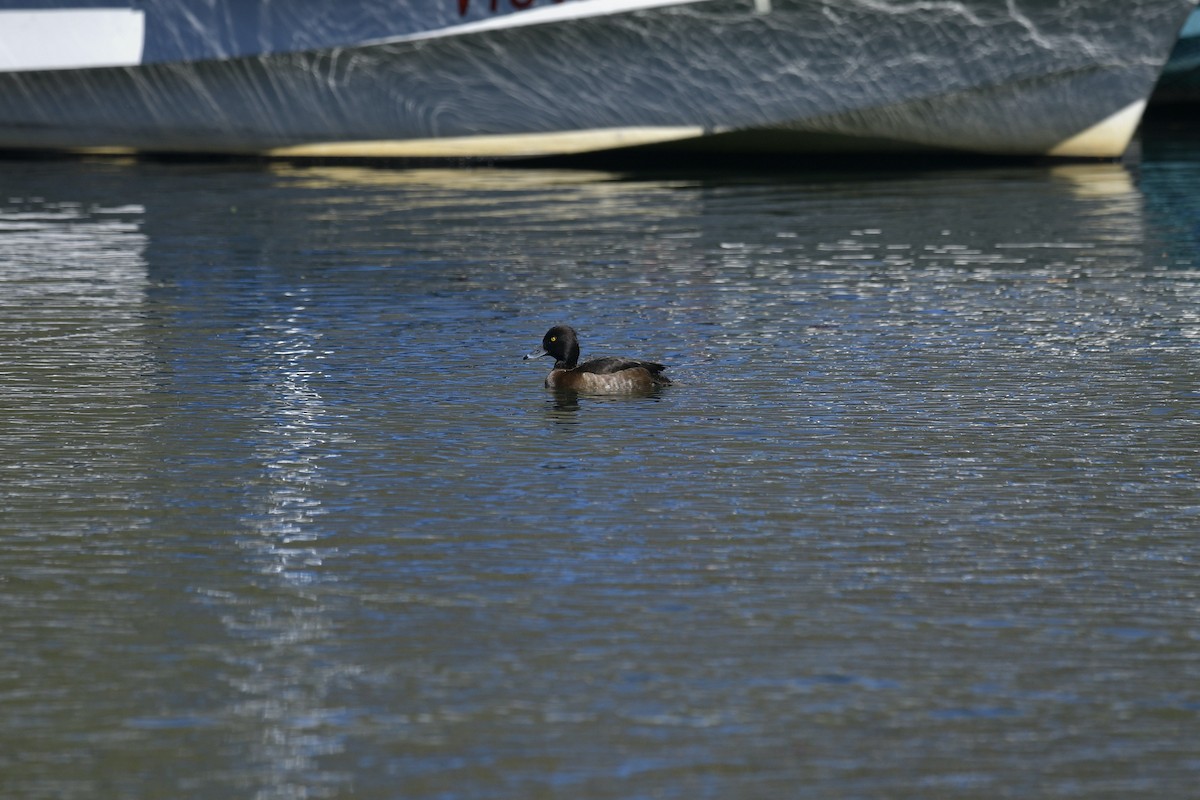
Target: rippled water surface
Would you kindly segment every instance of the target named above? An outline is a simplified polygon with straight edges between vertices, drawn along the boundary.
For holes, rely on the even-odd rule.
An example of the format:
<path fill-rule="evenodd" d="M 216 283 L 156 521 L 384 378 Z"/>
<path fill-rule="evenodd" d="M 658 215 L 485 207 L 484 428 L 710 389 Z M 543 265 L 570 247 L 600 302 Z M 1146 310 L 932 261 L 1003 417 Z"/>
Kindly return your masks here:
<path fill-rule="evenodd" d="M 18 798 L 954 798 L 1193 797 L 1200 768 L 1200 148 L 1173 130 L 1146 142 L 1141 163 L 894 172 L 627 175 L 584 171 L 428 170 L 10 160 L 0 166 L 0 796 Z M 676 385 L 649 397 L 556 396 L 541 387 L 548 363 L 520 361 L 553 322 L 574 324 L 587 354 L 628 354 L 668 363 Z"/>

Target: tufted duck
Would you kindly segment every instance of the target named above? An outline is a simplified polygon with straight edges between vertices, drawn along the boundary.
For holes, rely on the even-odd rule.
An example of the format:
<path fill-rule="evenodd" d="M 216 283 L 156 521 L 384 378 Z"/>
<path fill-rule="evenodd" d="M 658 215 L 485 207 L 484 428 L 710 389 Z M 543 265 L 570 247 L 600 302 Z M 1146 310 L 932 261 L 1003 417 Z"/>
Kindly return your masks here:
<path fill-rule="evenodd" d="M 580 350 L 576 333 L 570 326 L 558 325 L 550 329 L 543 338 L 541 347 L 525 356 L 525 361 L 551 354 L 557 361 L 544 382 L 547 388 L 586 393 L 609 394 L 646 392 L 672 383 L 668 378 L 660 374 L 666 368 L 662 364 L 620 357 L 602 357 L 578 364 Z"/>

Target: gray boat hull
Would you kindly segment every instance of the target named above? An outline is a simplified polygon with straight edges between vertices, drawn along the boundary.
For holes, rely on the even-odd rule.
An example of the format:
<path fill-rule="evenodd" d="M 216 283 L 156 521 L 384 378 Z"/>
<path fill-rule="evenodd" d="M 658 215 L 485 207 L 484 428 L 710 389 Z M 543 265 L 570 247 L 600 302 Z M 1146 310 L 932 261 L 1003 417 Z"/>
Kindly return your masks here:
<path fill-rule="evenodd" d="M 493 16 L 478 2 L 463 22 L 428 24 L 372 40 L 326 45 L 312 32 L 301 50 L 278 50 L 284 32 L 262 37 L 264 52 L 246 52 L 245 35 L 205 40 L 192 26 L 187 33 L 205 49 L 123 66 L 0 72 L 0 148 L 101 149 L 328 157 L 524 157 L 597 151 L 655 143 L 793 152 L 938 150 L 1022 156 L 1117 157 L 1125 150 L 1191 3 L 1187 0 L 1031 0 L 906 3 L 878 0 L 710 0 L 648 3 L 578 0 Z M 364 35 L 343 30 L 330 43 Z M 148 37 L 143 53 L 155 56 Z"/>

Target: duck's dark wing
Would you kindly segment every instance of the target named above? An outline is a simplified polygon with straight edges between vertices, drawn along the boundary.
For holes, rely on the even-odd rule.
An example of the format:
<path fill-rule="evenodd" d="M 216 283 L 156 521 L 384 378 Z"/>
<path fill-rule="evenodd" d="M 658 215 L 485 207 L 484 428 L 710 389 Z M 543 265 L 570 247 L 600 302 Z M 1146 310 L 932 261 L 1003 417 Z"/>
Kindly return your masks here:
<path fill-rule="evenodd" d="M 644 368 L 653 376 L 658 376 L 666 367 L 662 364 L 620 357 L 602 357 L 585 362 L 576 367 L 576 371 L 600 374 L 611 374 L 634 368 Z"/>

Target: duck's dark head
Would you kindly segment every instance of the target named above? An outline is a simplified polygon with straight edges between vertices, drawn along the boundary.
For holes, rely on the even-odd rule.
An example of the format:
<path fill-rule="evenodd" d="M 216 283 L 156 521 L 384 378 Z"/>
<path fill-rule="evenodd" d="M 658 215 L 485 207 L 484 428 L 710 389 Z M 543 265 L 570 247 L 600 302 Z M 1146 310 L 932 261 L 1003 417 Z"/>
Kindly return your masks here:
<path fill-rule="evenodd" d="M 555 368 L 574 368 L 578 362 L 580 351 L 576 333 L 570 326 L 558 325 L 547 331 L 542 340 L 542 346 L 523 357 L 527 360 L 549 355 L 556 359 Z"/>

